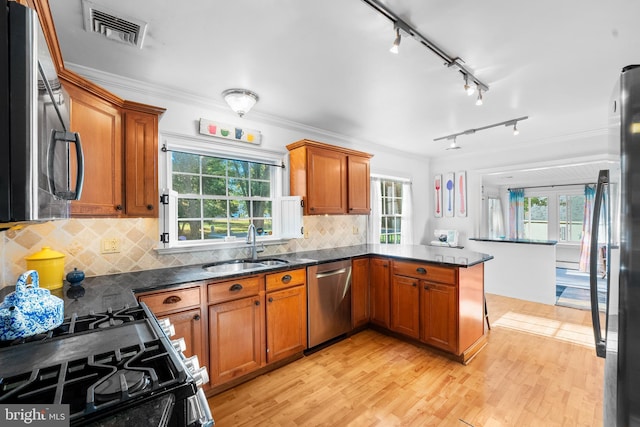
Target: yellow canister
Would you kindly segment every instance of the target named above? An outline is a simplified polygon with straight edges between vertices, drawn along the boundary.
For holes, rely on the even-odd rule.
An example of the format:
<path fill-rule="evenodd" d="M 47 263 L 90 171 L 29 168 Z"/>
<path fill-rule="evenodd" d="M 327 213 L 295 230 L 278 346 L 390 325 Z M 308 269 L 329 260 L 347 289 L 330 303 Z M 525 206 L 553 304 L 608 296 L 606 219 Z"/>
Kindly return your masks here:
<path fill-rule="evenodd" d="M 58 289 L 63 286 L 64 268 L 64 261 L 65 255 L 48 247 L 44 246 L 42 250 L 25 258 L 26 260 L 28 270 L 35 270 L 38 272 L 39 280 L 39 286 L 49 289 Z"/>

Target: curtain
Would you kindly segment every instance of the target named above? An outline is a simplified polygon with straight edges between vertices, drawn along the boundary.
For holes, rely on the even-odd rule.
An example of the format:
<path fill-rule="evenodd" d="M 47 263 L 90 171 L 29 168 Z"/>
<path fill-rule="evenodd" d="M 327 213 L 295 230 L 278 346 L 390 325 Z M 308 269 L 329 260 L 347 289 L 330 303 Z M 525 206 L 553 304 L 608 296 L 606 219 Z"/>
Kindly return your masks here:
<path fill-rule="evenodd" d="M 381 183 L 379 178 L 371 178 L 370 189 L 371 213 L 369 216 L 369 243 L 378 244 L 380 243 L 381 213 L 382 211 L 382 200 L 380 187 Z"/>
<path fill-rule="evenodd" d="M 524 188 L 509 189 L 509 238 L 519 239 L 524 237 Z"/>
<path fill-rule="evenodd" d="M 595 187 L 589 185 L 585 185 L 584 193 L 585 197 L 585 201 L 583 221 L 582 240 L 581 239 L 580 253 L 579 270 L 584 272 L 589 271 L 589 262 L 590 254 L 591 234 L 593 210 L 596 190 Z"/>
<path fill-rule="evenodd" d="M 402 189 L 402 203 L 401 232 L 401 236 L 400 243 L 409 245 L 413 243 L 413 223 L 412 214 L 413 210 L 412 199 L 412 186 L 410 182 L 403 182 Z"/>

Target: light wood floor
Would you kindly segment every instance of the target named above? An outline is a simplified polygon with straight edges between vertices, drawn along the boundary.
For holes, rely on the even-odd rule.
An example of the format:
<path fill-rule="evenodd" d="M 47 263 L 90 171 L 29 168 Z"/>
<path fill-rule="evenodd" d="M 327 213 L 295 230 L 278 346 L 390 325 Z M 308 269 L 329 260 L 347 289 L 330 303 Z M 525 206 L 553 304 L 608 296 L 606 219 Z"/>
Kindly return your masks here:
<path fill-rule="evenodd" d="M 602 389 L 604 361 L 595 356 L 589 311 L 538 304 L 487 294 L 491 326 L 488 344 L 466 367 L 429 351 L 367 329 L 334 345 L 209 399 L 217 427 L 244 426 L 476 426 L 602 426 Z"/>

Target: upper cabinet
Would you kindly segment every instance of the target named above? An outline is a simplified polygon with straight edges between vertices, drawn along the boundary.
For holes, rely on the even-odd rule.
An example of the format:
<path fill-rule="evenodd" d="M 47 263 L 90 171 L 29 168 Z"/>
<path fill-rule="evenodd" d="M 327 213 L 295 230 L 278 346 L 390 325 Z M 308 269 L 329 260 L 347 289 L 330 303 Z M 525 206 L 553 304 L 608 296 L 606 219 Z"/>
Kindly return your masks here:
<path fill-rule="evenodd" d="M 300 140 L 287 146 L 290 158 L 290 193 L 304 198 L 304 215 L 344 214 L 370 214 L 370 173 L 369 162 L 372 155 L 370 154 L 309 140 Z"/>
<path fill-rule="evenodd" d="M 92 82 L 65 68 L 49 7 L 48 0 L 28 0 L 29 5 L 36 9 L 59 79 L 70 96 L 70 130 L 80 134 L 84 155 L 85 170 L 83 191 L 80 200 L 71 202 L 71 216 L 76 217 L 157 217 L 159 200 L 158 189 L 158 120 L 165 109 L 122 99 Z"/>

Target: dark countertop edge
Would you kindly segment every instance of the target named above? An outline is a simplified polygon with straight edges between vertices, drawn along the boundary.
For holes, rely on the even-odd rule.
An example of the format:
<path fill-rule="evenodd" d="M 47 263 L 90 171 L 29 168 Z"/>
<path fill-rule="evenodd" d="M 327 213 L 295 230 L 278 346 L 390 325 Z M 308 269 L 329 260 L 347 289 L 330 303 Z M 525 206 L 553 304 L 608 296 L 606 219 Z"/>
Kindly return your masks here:
<path fill-rule="evenodd" d="M 506 238 L 502 239 L 498 238 L 482 238 L 472 237 L 467 240 L 488 242 L 507 243 L 532 244 L 537 245 L 545 245 L 552 246 L 557 244 L 558 242 L 554 240 L 542 240 L 522 239 L 518 239 Z"/>
<path fill-rule="evenodd" d="M 494 256 L 472 251 L 442 247 L 430 247 L 426 245 L 414 245 L 406 246 L 366 244 L 275 255 L 263 258 L 279 258 L 289 260 L 290 264 L 266 267 L 254 270 L 229 273 L 212 273 L 204 270 L 201 264 L 168 267 L 156 269 L 135 271 L 88 277 L 78 286 L 71 287 L 65 280 L 63 288 L 51 290 L 51 294 L 64 299 L 65 318 L 74 313 L 80 316 L 93 312 L 97 313 L 112 309 L 119 309 L 126 306 L 130 307 L 138 304 L 137 295 L 148 292 L 176 289 L 200 282 L 211 281 L 227 281 L 259 274 L 271 274 L 331 262 L 371 256 L 465 268 L 491 260 Z M 16 288 L 9 285 L 0 289 L 0 301 Z M 80 290 L 82 294 L 79 298 L 73 295 Z"/>

